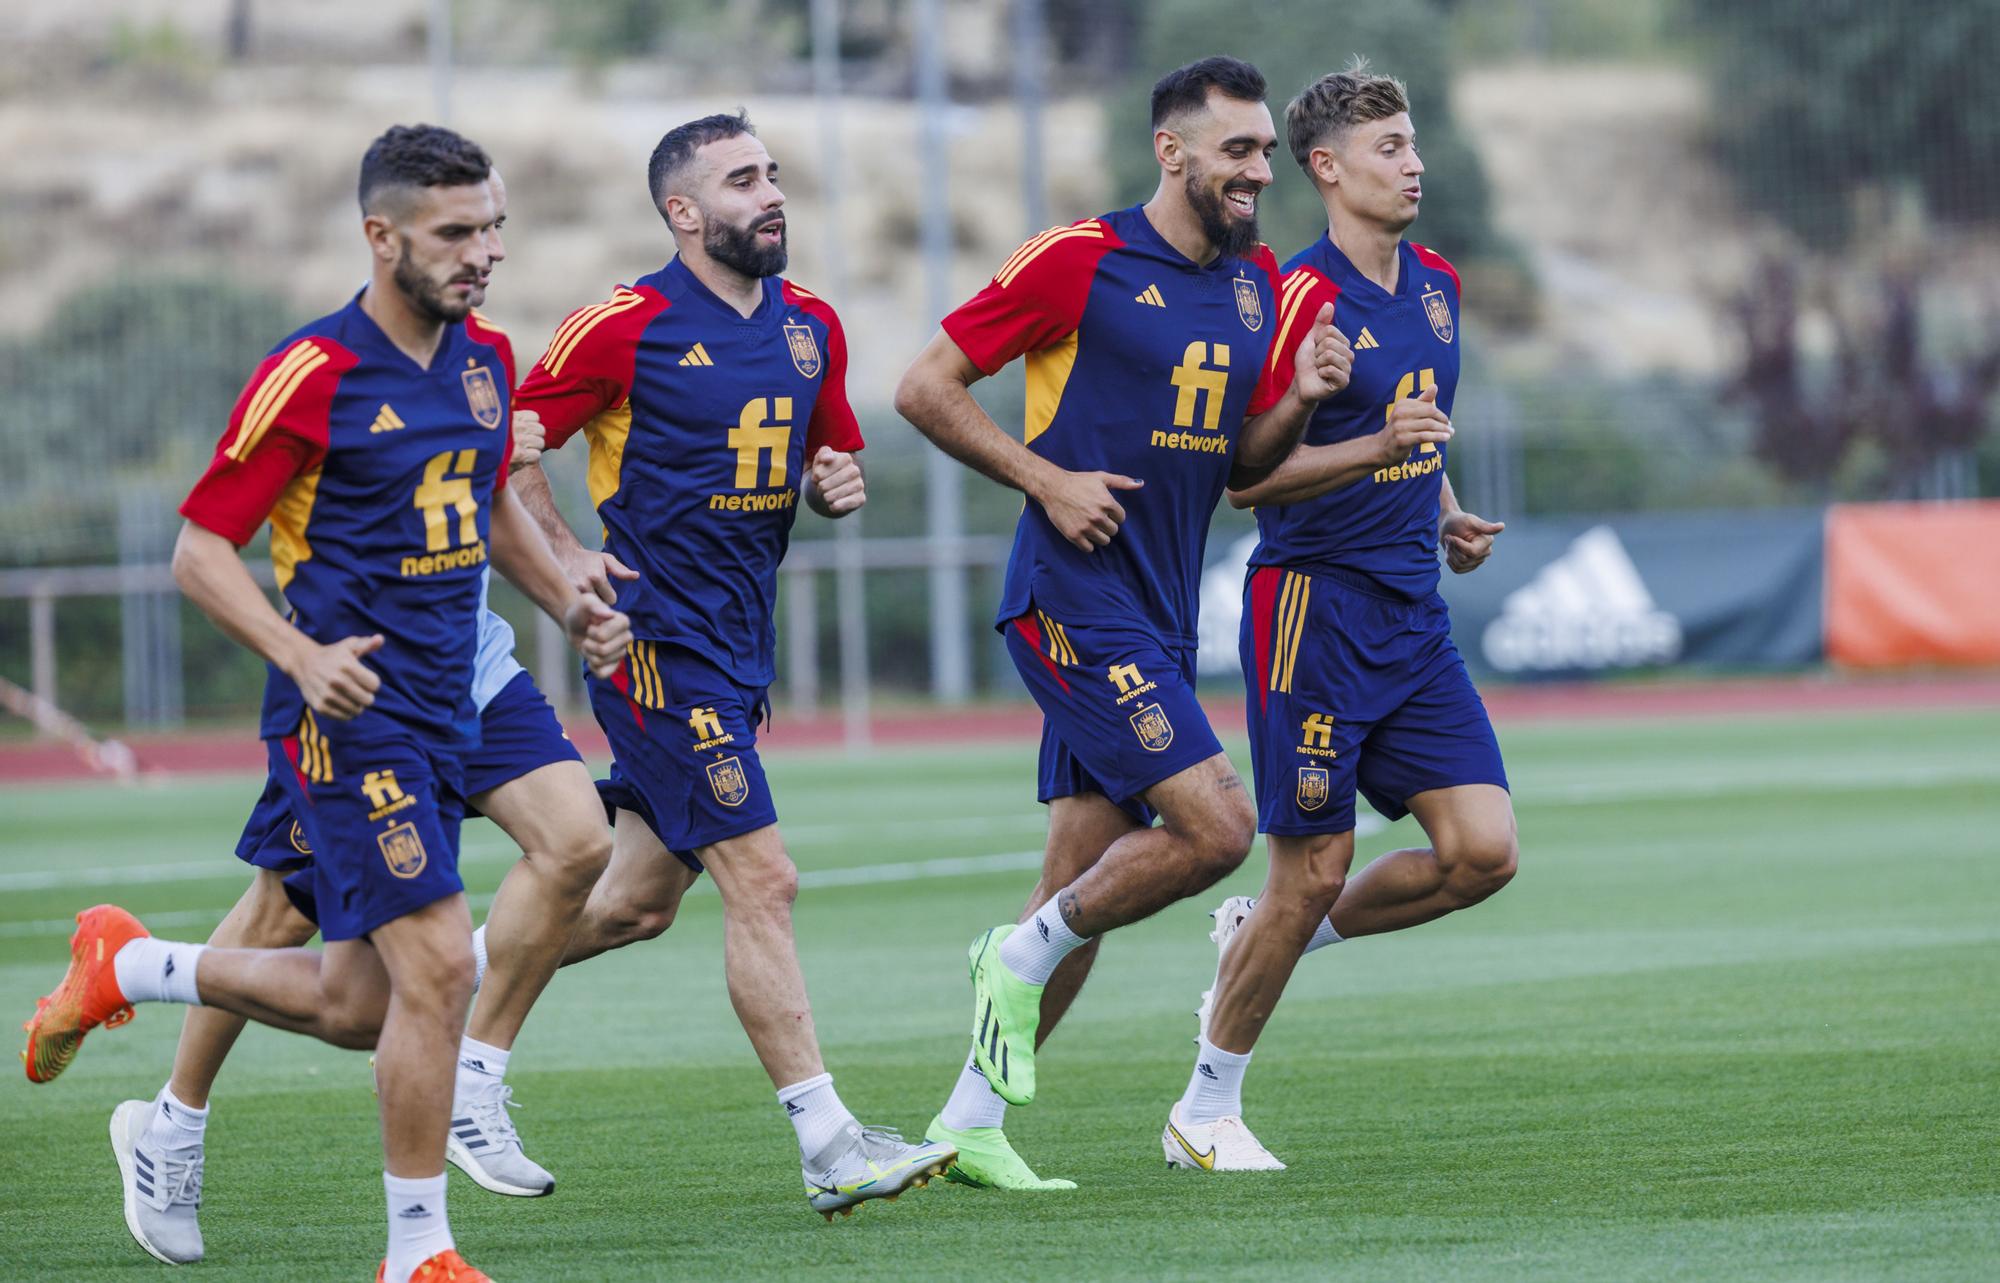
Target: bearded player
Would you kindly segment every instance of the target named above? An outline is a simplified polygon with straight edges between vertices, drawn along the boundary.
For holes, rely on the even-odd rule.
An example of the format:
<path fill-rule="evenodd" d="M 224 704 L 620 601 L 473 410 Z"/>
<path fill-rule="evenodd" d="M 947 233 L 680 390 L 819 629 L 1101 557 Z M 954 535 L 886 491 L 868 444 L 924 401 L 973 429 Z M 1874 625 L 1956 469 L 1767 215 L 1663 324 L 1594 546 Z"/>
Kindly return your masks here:
<path fill-rule="evenodd" d="M 1349 352 L 1325 313 L 1315 314 L 1279 288 L 1274 257 L 1257 239 L 1256 212 L 1276 140 L 1261 73 L 1245 62 L 1216 56 L 1173 71 L 1154 86 L 1150 112 L 1159 186 L 1146 204 L 1046 232 L 1025 244 L 974 298 L 949 315 L 898 387 L 897 409 L 943 450 L 1026 497 L 996 619 L 1015 665 L 1045 716 L 1037 797 L 1050 807 L 1044 868 L 1022 921 L 982 932 L 969 950 L 974 992 L 973 1045 L 950 1098 L 926 1135 L 958 1148 L 957 1180 L 1010 1190 L 1071 1187 L 1035 1176 L 1004 1137 L 1004 1108 L 1036 1098 L 1035 1049 L 1077 994 L 1100 936 L 1208 888 L 1241 864 L 1254 837 L 1255 811 L 1194 696 L 1198 585 L 1210 516 L 1226 485 L 1251 486 L 1290 452 L 1313 406 L 1343 385 Z M 968 387 L 1025 355 L 1028 392 L 1024 440 L 1012 439 L 974 402 Z M 1272 340 L 1281 328 L 1304 338 L 1281 350 Z"/>

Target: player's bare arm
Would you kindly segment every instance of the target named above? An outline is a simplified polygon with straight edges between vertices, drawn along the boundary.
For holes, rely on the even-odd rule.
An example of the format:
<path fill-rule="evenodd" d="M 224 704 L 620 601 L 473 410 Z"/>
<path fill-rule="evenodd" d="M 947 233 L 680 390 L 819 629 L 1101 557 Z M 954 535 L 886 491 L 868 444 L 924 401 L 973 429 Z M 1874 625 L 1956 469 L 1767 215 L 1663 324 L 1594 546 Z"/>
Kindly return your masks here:
<path fill-rule="evenodd" d="M 1402 463 L 1425 443 L 1440 444 L 1450 441 L 1453 431 L 1449 419 L 1435 404 L 1435 389 L 1425 389 L 1421 396 L 1400 401 L 1389 410 L 1384 428 L 1375 434 L 1326 445 L 1301 445 L 1262 479 L 1242 488 L 1232 485 L 1228 498 L 1234 508 L 1301 503 L 1365 478 L 1376 470 Z"/>
<path fill-rule="evenodd" d="M 951 337 L 940 332 L 923 350 L 899 383 L 895 398 L 895 410 L 947 454 L 1002 485 L 1021 491 L 1040 505 L 1060 535 L 1085 552 L 1108 544 L 1126 515 L 1112 491 L 1140 489 L 1143 481 L 1107 472 L 1070 472 L 1043 459 L 1001 429 L 971 396 L 969 389 L 983 374 Z"/>
<path fill-rule="evenodd" d="M 1332 324 L 1333 305 L 1323 304 L 1294 356 L 1295 370 L 1290 386 L 1276 405 L 1247 421 L 1238 443 L 1229 483 L 1232 489 L 1253 485 L 1293 454 L 1315 406 L 1345 389 L 1350 378 L 1353 356 L 1348 339 Z"/>
<path fill-rule="evenodd" d="M 606 676 L 617 669 L 631 640 L 629 620 L 585 586 L 574 583 L 564 567 L 558 562 L 539 526 L 509 488 L 502 488 L 494 497 L 491 516 L 492 554 L 495 567 L 550 616 L 562 622 L 570 640 L 597 675 Z"/>
<path fill-rule="evenodd" d="M 518 464 L 510 476 L 508 489 L 514 492 L 522 507 L 543 536 L 556 559 L 573 583 L 593 593 L 607 604 L 616 604 L 617 591 L 611 580 L 637 580 L 640 575 L 608 551 L 592 551 L 580 543 L 557 506 L 547 477 L 538 461 L 524 465 Z"/>
<path fill-rule="evenodd" d="M 1464 574 L 1476 569 L 1490 556 L 1495 538 L 1505 527 L 1504 523 L 1485 520 L 1460 508 L 1448 476 L 1441 481 L 1439 541 L 1445 552 L 1447 566 L 1455 573 Z"/>
<path fill-rule="evenodd" d="M 372 703 L 381 678 L 361 661 L 383 645 L 383 636 L 349 637 L 321 646 L 280 615 L 245 566 L 230 540 L 190 521 L 183 524 L 172 556 L 172 569 L 178 587 L 231 638 L 259 655 L 295 681 L 314 713 L 344 721 L 357 716 Z"/>
<path fill-rule="evenodd" d="M 833 450 L 830 446 L 821 446 L 812 460 L 804 489 L 806 502 L 821 516 L 837 519 L 861 508 L 866 502 L 865 479 L 858 456 L 854 453 Z"/>

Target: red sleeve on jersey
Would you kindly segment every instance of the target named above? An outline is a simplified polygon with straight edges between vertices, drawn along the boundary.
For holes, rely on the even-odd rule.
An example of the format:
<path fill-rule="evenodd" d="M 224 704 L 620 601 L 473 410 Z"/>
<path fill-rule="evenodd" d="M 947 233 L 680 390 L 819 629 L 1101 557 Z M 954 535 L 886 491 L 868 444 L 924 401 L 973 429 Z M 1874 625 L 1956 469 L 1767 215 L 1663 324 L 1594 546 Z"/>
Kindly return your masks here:
<path fill-rule="evenodd" d="M 1097 220 L 1086 220 L 1069 226 L 1052 229 L 1028 241 L 1000 268 L 986 288 L 944 318 L 941 327 L 983 373 L 991 376 L 1021 354 L 1051 346 L 1078 328 L 1099 260 L 1123 244 L 1107 225 Z"/>
<path fill-rule="evenodd" d="M 1323 305 L 1335 304 L 1335 325 L 1338 321 L 1339 287 L 1311 267 L 1301 266 L 1277 281 L 1276 290 L 1278 316 L 1257 394 L 1253 399 L 1250 414 L 1254 415 L 1276 404 L 1290 387 L 1295 375 L 1297 350 L 1306 340 Z"/>
<path fill-rule="evenodd" d="M 785 280 L 782 285 L 785 302 L 820 320 L 827 326 L 826 367 L 808 426 L 805 453 L 808 465 L 822 444 L 849 454 L 866 446 L 846 393 L 847 348 L 843 327 L 831 306 L 817 296 Z"/>
<path fill-rule="evenodd" d="M 477 342 L 486 344 L 494 348 L 502 365 L 507 387 L 511 393 L 519 378 L 514 352 L 507 332 L 495 325 L 475 309 L 469 316 L 466 323 L 468 337 Z"/>
<path fill-rule="evenodd" d="M 285 347 L 262 362 L 239 397 L 211 464 L 179 509 L 184 517 L 242 547 L 255 535 L 292 479 L 319 466 L 328 445 L 330 406 L 341 377 L 358 362 L 357 356 L 329 338 L 310 336 Z"/>
<path fill-rule="evenodd" d="M 1454 285 L 1454 291 L 1462 298 L 1462 283 L 1454 267 L 1441 255 L 1422 245 L 1412 242 L 1411 247 L 1420 262 L 1427 266 L 1450 275 Z"/>
<path fill-rule="evenodd" d="M 607 301 L 577 310 L 560 325 L 542 357 L 516 390 L 514 408 L 537 411 L 546 428 L 546 449 L 556 449 L 600 413 L 623 402 L 629 394 L 639 338 L 653 319 L 670 306 L 669 300 L 650 288 L 635 290 L 620 288 Z"/>

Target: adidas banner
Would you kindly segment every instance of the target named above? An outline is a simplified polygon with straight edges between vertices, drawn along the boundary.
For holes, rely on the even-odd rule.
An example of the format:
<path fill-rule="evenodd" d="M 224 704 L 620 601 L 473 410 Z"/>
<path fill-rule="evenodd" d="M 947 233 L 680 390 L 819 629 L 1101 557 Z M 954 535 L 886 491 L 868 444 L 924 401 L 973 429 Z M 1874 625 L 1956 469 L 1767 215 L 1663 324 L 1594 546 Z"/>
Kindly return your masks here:
<path fill-rule="evenodd" d="M 1525 519 L 1509 522 L 1486 565 L 1467 575 L 1444 573 L 1440 589 L 1451 608 L 1455 641 L 1475 676 L 1525 679 L 1603 675 L 1686 664 L 1724 669 L 1807 665 L 1822 659 L 1823 512 L 1814 510 L 1649 514 L 1593 519 Z M 1219 549 L 1203 587 L 1200 662 L 1205 673 L 1235 673 L 1242 570 L 1255 538 L 1251 535 Z"/>

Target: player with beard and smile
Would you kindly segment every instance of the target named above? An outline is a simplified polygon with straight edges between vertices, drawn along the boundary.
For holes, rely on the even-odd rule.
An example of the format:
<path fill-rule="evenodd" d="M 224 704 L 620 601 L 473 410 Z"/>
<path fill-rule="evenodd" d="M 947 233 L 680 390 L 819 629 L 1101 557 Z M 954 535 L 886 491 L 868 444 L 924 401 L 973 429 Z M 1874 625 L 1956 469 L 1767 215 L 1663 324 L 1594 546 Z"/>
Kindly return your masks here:
<path fill-rule="evenodd" d="M 613 860 L 592 895 L 565 961 L 575 961 L 663 932 L 698 874 L 712 872 L 724 904 L 726 981 L 737 1013 L 796 1130 L 807 1199 L 829 1219 L 867 1199 L 891 1197 L 942 1172 L 955 1153 L 949 1145 L 910 1145 L 888 1129 L 861 1127 L 842 1103 L 822 1062 L 791 928 L 798 873 L 786 853 L 755 742 L 774 674 L 776 578 L 800 500 L 832 519 L 862 507 L 861 435 L 845 394 L 846 342 L 838 318 L 823 300 L 779 276 L 787 263 L 784 200 L 775 163 L 741 114 L 708 116 L 669 131 L 652 154 L 650 191 L 679 251 L 673 262 L 565 320 L 518 393 L 519 407 L 540 414 L 552 449 L 582 431 L 590 445 L 589 484 L 606 539 L 601 552 L 583 549 L 555 505 L 539 465 L 522 469 L 516 484 L 571 570 L 632 616 L 635 641 L 624 665 L 608 679 L 590 678 L 589 696 L 616 758 L 601 792 L 614 821 Z"/>
<path fill-rule="evenodd" d="M 973 1047 L 928 1137 L 959 1149 L 953 1179 L 1006 1190 L 1068 1189 L 1070 1182 L 1040 1179 L 1013 1150 L 1002 1129 L 1006 1106 L 1035 1098 L 1035 1049 L 1077 995 L 1102 935 L 1206 889 L 1241 864 L 1254 836 L 1256 813 L 1193 692 L 1199 582 L 1209 521 L 1225 487 L 1251 485 L 1287 456 L 1315 405 L 1344 386 L 1349 352 L 1325 314 L 1304 313 L 1278 283 L 1275 258 L 1257 239 L 1256 210 L 1277 141 L 1260 72 L 1235 58 L 1211 57 L 1169 73 L 1152 91 L 1152 144 L 1161 177 L 1146 204 L 1041 233 L 1005 262 L 986 289 L 951 314 L 898 387 L 897 409 L 944 451 L 1026 496 L 996 620 L 1017 669 L 1045 715 L 1037 795 L 1050 809 L 1043 871 L 1021 917 L 973 940 Z M 1028 400 L 1022 440 L 1008 435 L 976 404 L 968 386 L 1025 356 Z"/>

